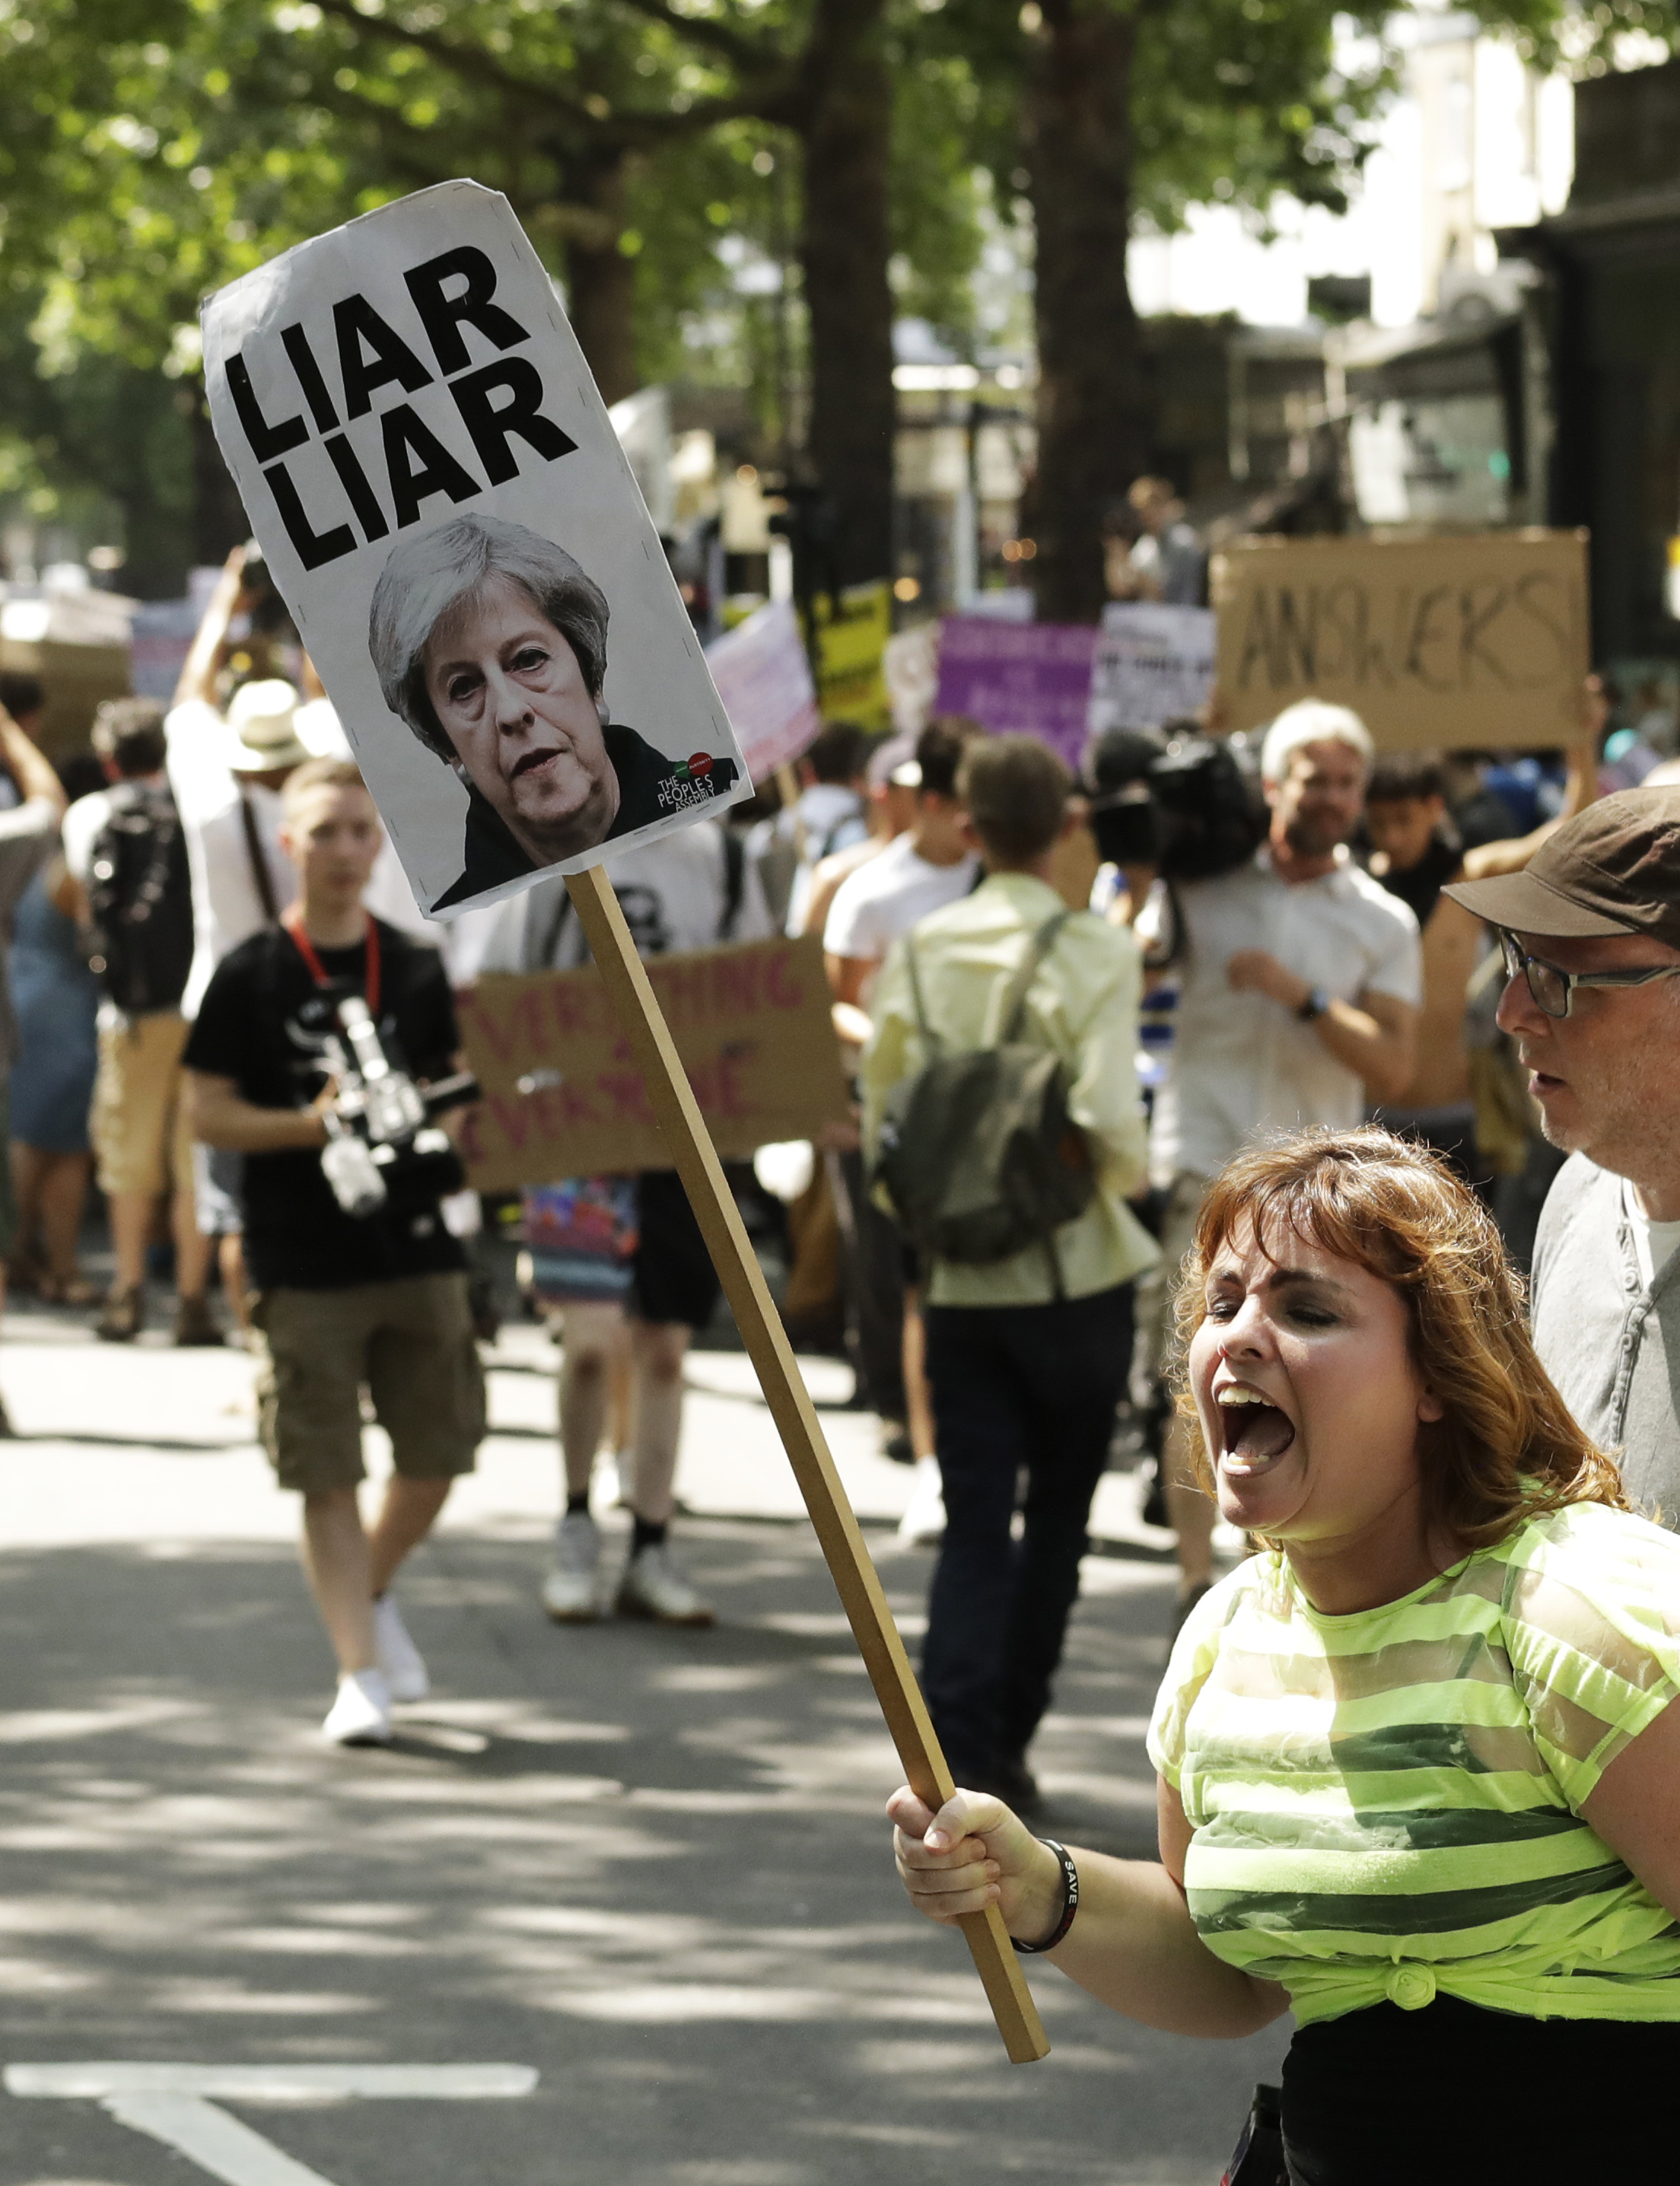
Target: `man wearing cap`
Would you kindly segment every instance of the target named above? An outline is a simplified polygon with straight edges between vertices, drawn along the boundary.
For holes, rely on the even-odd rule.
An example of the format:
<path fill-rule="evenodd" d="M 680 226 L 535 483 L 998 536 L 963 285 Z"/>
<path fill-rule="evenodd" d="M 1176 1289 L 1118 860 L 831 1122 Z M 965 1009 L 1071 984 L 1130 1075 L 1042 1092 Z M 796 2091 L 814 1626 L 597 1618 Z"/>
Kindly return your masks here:
<path fill-rule="evenodd" d="M 1632 789 L 1603 799 L 1556 831 L 1522 872 L 1450 887 L 1446 893 L 1498 931 L 1509 972 L 1498 1021 L 1516 1040 L 1547 1140 L 1571 1154 L 1549 1192 L 1537 1237 L 1532 1316 L 1539 1356 L 1579 1422 L 1602 1445 L 1619 1452 L 1629 1495 L 1668 1526 L 1680 1522 L 1680 787 Z"/>

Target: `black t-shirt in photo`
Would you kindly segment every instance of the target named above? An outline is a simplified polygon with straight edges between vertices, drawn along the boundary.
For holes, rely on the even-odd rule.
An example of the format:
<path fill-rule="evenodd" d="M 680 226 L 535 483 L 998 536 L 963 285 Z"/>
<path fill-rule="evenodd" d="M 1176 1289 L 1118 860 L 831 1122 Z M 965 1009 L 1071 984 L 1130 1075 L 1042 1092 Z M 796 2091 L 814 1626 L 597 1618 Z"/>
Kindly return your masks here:
<path fill-rule="evenodd" d="M 366 946 L 317 951 L 330 986 L 321 989 L 288 932 L 272 927 L 252 937 L 223 960 L 209 984 L 184 1052 L 187 1068 L 232 1079 L 241 1097 L 259 1107 L 298 1110 L 313 1100 L 327 1081 L 321 1053 L 339 998 L 366 992 Z M 466 1267 L 462 1249 L 447 1230 L 435 1202 L 355 1219 L 339 1208 L 313 1148 L 245 1155 L 242 1194 L 248 1266 L 256 1287 L 333 1288 Z M 389 1059 L 420 1080 L 450 1075 L 459 1042 L 451 990 L 439 954 L 378 922 L 379 1034 Z"/>

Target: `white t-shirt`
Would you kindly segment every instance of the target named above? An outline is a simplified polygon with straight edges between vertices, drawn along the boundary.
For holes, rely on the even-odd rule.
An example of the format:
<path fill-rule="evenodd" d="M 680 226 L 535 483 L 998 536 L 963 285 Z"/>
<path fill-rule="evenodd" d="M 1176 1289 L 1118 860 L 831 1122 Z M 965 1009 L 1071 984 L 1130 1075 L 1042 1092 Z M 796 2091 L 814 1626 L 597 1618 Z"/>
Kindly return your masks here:
<path fill-rule="evenodd" d="M 1680 1245 L 1680 1220 L 1657 1221 L 1646 1215 L 1639 1208 L 1632 1185 L 1625 1178 L 1622 1181 L 1622 1205 L 1629 1224 L 1642 1283 L 1647 1292 Z"/>
<path fill-rule="evenodd" d="M 1265 950 L 1296 975 L 1344 1002 L 1375 992 L 1417 1006 L 1423 995 L 1419 928 L 1413 911 L 1339 851 L 1334 870 L 1318 880 L 1291 884 L 1278 877 L 1264 845 L 1249 865 L 1213 880 L 1180 884 L 1175 891 L 1184 929 L 1176 970 L 1180 985 L 1174 1043 L 1154 1114 L 1151 1143 L 1151 1180 L 1166 1185 L 1182 1171 L 1212 1177 L 1244 1147 L 1274 1132 L 1317 1125 L 1348 1129 L 1360 1122 L 1367 1099 L 1360 1079 L 1332 1055 L 1315 1029 L 1263 994 L 1233 991 L 1226 978 L 1229 961 L 1240 950 Z"/>
<path fill-rule="evenodd" d="M 929 914 L 972 892 L 978 870 L 978 860 L 968 856 L 952 865 L 938 866 L 921 857 L 914 847 L 912 834 L 901 835 L 841 883 L 830 907 L 824 931 L 824 950 L 833 956 L 882 962 L 892 944 Z"/>
<path fill-rule="evenodd" d="M 754 865 L 749 857 L 741 856 L 739 899 L 732 920 L 729 916 L 729 862 L 723 827 L 706 819 L 654 843 L 619 852 L 604 861 L 604 872 L 619 900 L 641 956 L 649 957 L 768 938 L 774 929 Z M 479 967 L 487 972 L 575 968 L 587 959 L 586 944 L 560 877 L 543 881 L 496 909 L 496 923 Z"/>
<path fill-rule="evenodd" d="M 296 875 L 280 841 L 282 808 L 279 793 L 236 775 L 228 762 L 233 739 L 220 713 L 205 701 L 190 700 L 173 709 L 165 720 L 168 780 L 181 816 L 193 885 L 195 946 L 193 964 L 180 1006 L 182 1016 L 193 1020 L 215 968 L 227 955 L 268 922 L 241 809 L 241 790 L 250 810 L 276 911 L 283 913 L 296 894 Z M 419 911 L 388 838 L 363 898 L 370 910 L 389 923 L 434 944 L 440 939 L 439 928 Z M 318 701 L 299 709 L 297 725 L 300 738 L 316 756 L 352 756 L 336 716 L 326 701 Z"/>

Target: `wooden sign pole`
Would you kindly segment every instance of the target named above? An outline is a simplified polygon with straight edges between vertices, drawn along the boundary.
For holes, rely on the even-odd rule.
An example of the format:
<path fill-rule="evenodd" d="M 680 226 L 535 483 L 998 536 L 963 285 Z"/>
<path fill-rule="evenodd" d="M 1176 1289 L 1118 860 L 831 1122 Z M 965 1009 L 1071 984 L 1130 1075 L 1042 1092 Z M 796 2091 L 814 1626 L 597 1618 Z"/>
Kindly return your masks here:
<path fill-rule="evenodd" d="M 612 888 L 598 866 L 567 878 L 568 890 L 696 1214 L 784 1447 L 910 1785 L 924 1802 L 937 1808 L 955 1789 L 882 1589 L 676 1050 Z M 1049 2044 L 1000 1914 L 994 1906 L 960 1923 L 1011 2060 L 1033 2062 L 1048 2054 Z"/>

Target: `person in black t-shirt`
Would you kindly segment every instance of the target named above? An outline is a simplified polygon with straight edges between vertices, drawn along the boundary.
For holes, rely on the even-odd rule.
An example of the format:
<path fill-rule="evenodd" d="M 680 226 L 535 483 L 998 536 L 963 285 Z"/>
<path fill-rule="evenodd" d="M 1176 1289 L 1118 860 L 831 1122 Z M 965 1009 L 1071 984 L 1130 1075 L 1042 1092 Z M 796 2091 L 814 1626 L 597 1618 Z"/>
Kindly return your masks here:
<path fill-rule="evenodd" d="M 423 1082 L 454 1070 L 457 1042 L 452 999 L 440 957 L 367 914 L 361 900 L 383 840 L 376 808 L 350 762 L 322 759 L 299 767 L 285 786 L 283 841 L 300 879 L 300 898 L 281 925 L 260 931 L 222 960 L 206 991 L 184 1054 L 197 1137 L 243 1153 L 245 1243 L 264 1356 L 259 1392 L 262 1435 L 281 1483 L 303 1494 L 305 1566 L 340 1668 L 338 1695 L 322 1729 L 338 1744 L 388 1743 L 392 1702 L 425 1696 L 426 1669 L 387 1589 L 399 1564 L 431 1529 L 456 1476 L 471 1470 L 484 1425 L 484 1388 L 468 1302 L 466 1262 L 433 1194 L 394 1181 L 387 1205 L 361 1219 L 340 1208 L 320 1164 L 334 1090 L 325 1052 L 343 997 L 364 995 L 391 1064 Z M 364 1385 L 392 1442 L 395 1468 L 372 1533 L 362 1529 L 361 1393 Z"/>

